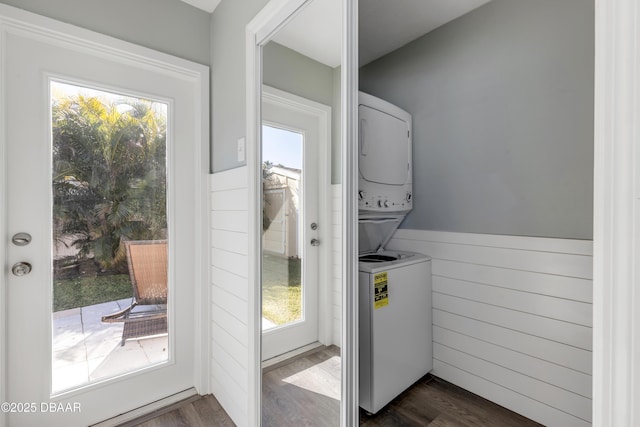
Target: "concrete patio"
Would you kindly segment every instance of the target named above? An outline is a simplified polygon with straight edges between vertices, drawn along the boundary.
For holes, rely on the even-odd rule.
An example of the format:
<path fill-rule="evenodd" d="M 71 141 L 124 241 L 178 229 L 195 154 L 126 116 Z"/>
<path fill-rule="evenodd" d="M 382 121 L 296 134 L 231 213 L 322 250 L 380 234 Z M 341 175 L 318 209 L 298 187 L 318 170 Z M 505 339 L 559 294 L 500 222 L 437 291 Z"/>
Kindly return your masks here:
<path fill-rule="evenodd" d="M 128 340 L 125 345 L 121 346 L 123 323 L 102 323 L 101 316 L 116 312 L 128 306 L 132 300 L 127 299 L 67 310 L 53 313 L 52 373 L 53 381 L 53 391 L 58 392 L 136 370 L 168 360 L 168 339 L 167 334 Z"/>

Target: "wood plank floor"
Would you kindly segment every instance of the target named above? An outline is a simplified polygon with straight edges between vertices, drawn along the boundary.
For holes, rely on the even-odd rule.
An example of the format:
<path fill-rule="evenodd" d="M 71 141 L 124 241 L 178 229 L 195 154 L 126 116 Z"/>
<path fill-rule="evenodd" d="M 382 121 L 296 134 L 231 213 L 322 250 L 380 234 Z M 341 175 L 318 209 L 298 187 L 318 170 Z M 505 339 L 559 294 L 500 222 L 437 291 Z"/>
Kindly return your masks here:
<path fill-rule="evenodd" d="M 229 427 L 236 426 L 212 394 L 204 396 L 196 396 L 155 412 L 146 416 L 141 417 L 136 420 L 122 424 L 117 427 L 132 427 L 136 426 L 149 427 L 208 427 L 212 426 Z"/>
<path fill-rule="evenodd" d="M 441 379 L 427 375 L 413 385 L 375 415 L 367 415 L 361 408 L 360 419 L 360 426 L 373 427 L 419 426 L 442 427 L 476 427 L 480 426 L 495 427 L 541 427 L 541 425 L 529 419 Z"/>
<path fill-rule="evenodd" d="M 282 364 L 263 370 L 262 401 L 262 427 L 310 426 L 319 427 L 334 427 L 340 425 L 340 403 L 341 381 L 340 349 L 334 345 L 304 354 Z"/>
<path fill-rule="evenodd" d="M 310 354 L 306 354 L 265 370 L 263 376 L 263 408 L 262 419 L 264 427 L 319 427 L 339 425 L 340 364 L 338 347 L 329 347 Z M 483 427 L 540 427 L 541 425 L 441 379 L 427 375 L 399 396 L 376 415 L 369 415 L 361 410 L 360 426 L 371 427 Z M 183 427 L 234 426 L 234 424 L 213 396 L 209 395 L 183 402 L 123 426 L 164 427 Z"/>

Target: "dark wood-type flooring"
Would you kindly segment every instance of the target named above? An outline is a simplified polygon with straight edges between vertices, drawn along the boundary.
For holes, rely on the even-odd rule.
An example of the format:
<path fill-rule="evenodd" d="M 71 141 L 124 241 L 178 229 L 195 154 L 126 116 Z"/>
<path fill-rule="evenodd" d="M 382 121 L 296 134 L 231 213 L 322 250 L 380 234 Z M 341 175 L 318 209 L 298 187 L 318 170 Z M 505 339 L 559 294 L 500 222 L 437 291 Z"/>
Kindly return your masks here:
<path fill-rule="evenodd" d="M 541 427 L 541 425 L 529 419 L 441 379 L 427 375 L 421 379 L 373 416 L 367 414 L 361 408 L 360 417 L 360 426 L 370 427 L 393 426 L 466 427 Z"/>
<path fill-rule="evenodd" d="M 141 417 L 133 421 L 122 424 L 117 427 L 132 427 L 136 426 L 151 427 L 208 427 L 212 426 L 229 427 L 234 427 L 236 426 L 212 394 L 204 396 L 195 396 L 154 412 L 154 413 Z"/>
<path fill-rule="evenodd" d="M 264 369 L 262 381 L 262 427 L 312 426 L 317 427 L 335 427 L 340 425 L 340 413 L 341 373 L 340 350 L 335 345 L 306 353 L 280 364 Z"/>
<path fill-rule="evenodd" d="M 263 427 L 339 426 L 339 402 L 336 397 L 340 390 L 340 371 L 339 348 L 329 347 L 297 357 L 291 360 L 266 369 L 263 374 Z M 375 415 L 369 415 L 361 410 L 359 426 L 374 427 L 416 427 L 420 426 L 441 427 L 539 427 L 541 425 L 443 380 L 427 375 L 421 379 Z M 122 426 L 167 427 L 184 427 L 235 426 L 212 395 L 187 400 Z"/>

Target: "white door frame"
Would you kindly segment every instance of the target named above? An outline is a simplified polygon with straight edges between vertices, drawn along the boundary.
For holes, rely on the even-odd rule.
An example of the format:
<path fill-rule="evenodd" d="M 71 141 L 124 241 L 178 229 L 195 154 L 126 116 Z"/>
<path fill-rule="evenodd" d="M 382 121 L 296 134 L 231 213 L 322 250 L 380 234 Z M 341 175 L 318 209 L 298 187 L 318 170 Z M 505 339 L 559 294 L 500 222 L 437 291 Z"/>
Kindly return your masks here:
<path fill-rule="evenodd" d="M 260 237 L 261 225 L 261 173 L 260 150 L 262 49 L 276 30 L 287 23 L 311 0 L 271 0 L 253 19 L 246 27 L 246 118 L 247 162 L 249 181 L 249 225 L 248 276 L 250 285 L 248 325 L 249 329 L 249 405 L 248 424 L 259 426 L 261 422 L 260 404 L 261 400 L 261 301 L 260 297 L 261 247 Z M 346 226 L 355 223 L 357 216 L 355 170 L 353 166 L 357 160 L 357 153 L 353 153 L 354 144 L 348 142 L 356 140 L 357 94 L 357 0 L 343 0 L 343 43 L 341 77 L 342 135 L 342 148 L 343 256 L 341 348 L 342 369 L 341 426 L 356 426 L 359 417 L 357 393 L 358 381 L 357 364 L 357 294 L 357 228 Z"/>
<path fill-rule="evenodd" d="M 206 180 L 209 170 L 209 67 L 202 65 L 48 18 L 0 3 L 0 47 L 7 35 L 14 32 L 29 33 L 72 49 L 90 52 L 118 62 L 140 65 L 157 71 L 174 75 L 193 84 L 201 96 L 195 100 L 195 105 L 198 139 L 195 144 L 201 149 L 193 154 L 195 164 L 199 165 L 192 178 L 193 187 L 199 196 L 193 209 L 196 234 L 203 239 L 194 243 L 195 258 L 194 267 L 198 281 L 195 291 L 194 306 L 196 335 L 193 361 L 195 368 L 194 386 L 199 393 L 209 393 L 209 347 L 208 343 L 209 329 L 208 244 L 208 234 L 205 230 L 208 223 Z M 7 208 L 6 189 L 9 184 L 6 172 L 6 135 L 3 131 L 0 135 L 0 207 L 0 235 L 4 241 L 0 245 L 0 257 L 5 269 L 0 277 L 0 378 L 6 378 L 6 371 L 12 367 L 6 366 L 7 336 L 7 322 L 6 315 L 7 293 L 5 277 L 7 267 L 6 246 L 9 240 L 5 214 Z M 0 101 L 0 129 L 5 129 L 5 113 L 7 107 L 4 97 Z M 0 402 L 6 402 L 6 383 L 0 381 Z M 0 68 L 0 93 L 4 94 L 5 77 Z M 6 416 L 0 413 L 0 426 L 6 425 Z M 4 62 L 4 52 L 0 52 Z"/>
<path fill-rule="evenodd" d="M 595 65 L 594 231 L 593 390 L 593 426 L 625 426 L 640 425 L 640 370 L 637 365 L 640 358 L 640 259 L 640 157 L 640 33 L 640 10 L 636 0 L 596 0 Z"/>
<path fill-rule="evenodd" d="M 331 295 L 333 287 L 331 283 L 331 255 L 330 222 L 332 208 L 331 204 L 332 198 L 330 193 L 331 179 L 331 165 L 329 160 L 331 156 L 331 107 L 266 85 L 262 85 L 262 101 L 277 106 L 309 115 L 318 121 L 317 159 L 318 165 L 318 197 L 321 202 L 318 206 L 318 239 L 324 243 L 319 246 L 318 268 L 318 342 L 327 345 L 331 344 L 332 320 L 332 312 Z M 260 168 L 263 164 L 259 158 Z M 301 226 L 307 227 L 308 223 Z"/>

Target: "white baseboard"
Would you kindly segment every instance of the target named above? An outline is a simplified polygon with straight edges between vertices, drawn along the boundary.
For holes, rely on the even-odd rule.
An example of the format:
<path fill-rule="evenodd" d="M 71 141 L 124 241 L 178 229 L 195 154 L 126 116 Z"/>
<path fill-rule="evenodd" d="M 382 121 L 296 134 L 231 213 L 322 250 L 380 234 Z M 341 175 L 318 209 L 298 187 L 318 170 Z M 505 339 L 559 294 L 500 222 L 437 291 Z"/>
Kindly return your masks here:
<path fill-rule="evenodd" d="M 142 407 L 133 410 L 93 425 L 90 427 L 114 427 L 136 419 L 152 413 L 168 406 L 197 395 L 198 394 L 195 388 L 191 388 L 175 394 L 151 403 Z"/>

